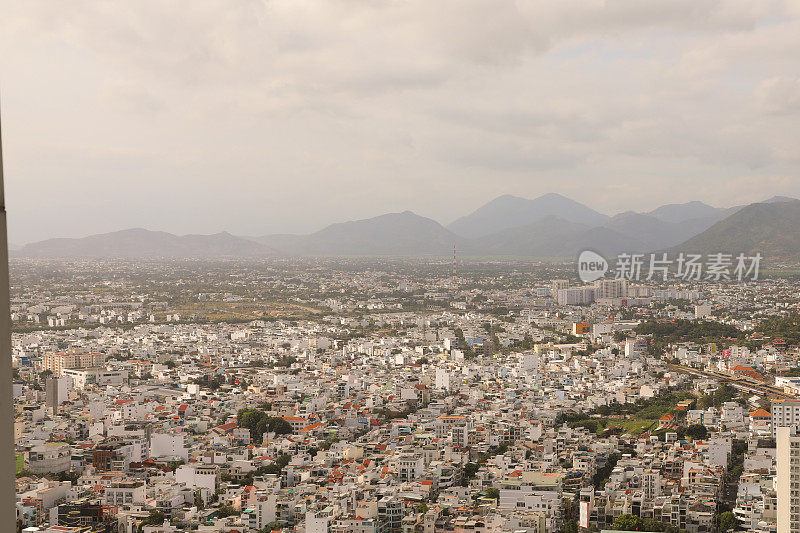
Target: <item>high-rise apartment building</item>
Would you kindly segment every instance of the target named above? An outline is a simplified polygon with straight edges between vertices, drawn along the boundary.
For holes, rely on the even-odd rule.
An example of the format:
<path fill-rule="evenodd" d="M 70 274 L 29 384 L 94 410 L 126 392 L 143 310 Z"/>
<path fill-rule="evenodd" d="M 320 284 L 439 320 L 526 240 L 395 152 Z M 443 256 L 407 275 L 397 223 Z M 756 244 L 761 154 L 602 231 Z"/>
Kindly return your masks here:
<path fill-rule="evenodd" d="M 556 280 L 552 280 L 550 290 L 551 295 L 554 299 L 557 297 L 560 290 L 567 289 L 569 286 L 569 281 L 562 279 L 558 279 Z"/>
<path fill-rule="evenodd" d="M 777 438 L 777 429 L 781 427 L 792 427 L 796 428 L 800 427 L 800 400 L 788 399 L 774 399 L 771 404 L 771 413 L 772 433 L 774 438 Z"/>
<path fill-rule="evenodd" d="M 595 295 L 595 299 L 616 298 L 628 298 L 628 282 L 624 279 L 601 279 L 594 282 Z"/>
<path fill-rule="evenodd" d="M 795 427 L 782 426 L 777 428 L 777 436 L 776 440 L 777 452 L 776 458 L 777 474 L 776 488 L 777 498 L 777 533 L 800 533 L 800 438 Z"/>
<path fill-rule="evenodd" d="M 595 300 L 595 288 L 588 286 L 583 287 L 579 287 L 563 289 L 559 290 L 557 294 L 557 301 L 559 305 L 585 305 L 593 303 Z"/>
<path fill-rule="evenodd" d="M 46 379 L 45 387 L 46 399 L 45 397 L 46 408 L 50 413 L 55 414 L 58 412 L 58 408 L 62 400 L 60 392 L 60 379 L 57 377 L 50 377 Z"/>
<path fill-rule="evenodd" d="M 56 353 L 52 354 L 45 354 L 42 360 L 42 370 L 50 370 L 55 376 L 60 376 L 63 370 L 68 369 L 100 367 L 104 365 L 104 355 L 101 353 L 85 353 L 81 354 L 67 353 Z"/>

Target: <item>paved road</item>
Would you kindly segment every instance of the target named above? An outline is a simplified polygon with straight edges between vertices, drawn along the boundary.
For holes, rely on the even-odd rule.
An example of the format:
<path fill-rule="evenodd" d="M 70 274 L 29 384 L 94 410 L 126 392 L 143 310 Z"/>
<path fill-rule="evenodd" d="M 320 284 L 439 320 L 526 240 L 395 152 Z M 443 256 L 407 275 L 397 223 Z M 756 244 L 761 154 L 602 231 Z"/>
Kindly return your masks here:
<path fill-rule="evenodd" d="M 742 378 L 716 372 L 712 372 L 696 369 L 688 366 L 669 364 L 668 366 L 672 369 L 688 373 L 697 376 L 706 377 L 727 383 L 736 388 L 771 398 L 776 398 L 797 399 L 795 395 L 786 393 L 783 389 L 764 383 L 760 383 L 754 380 Z"/>

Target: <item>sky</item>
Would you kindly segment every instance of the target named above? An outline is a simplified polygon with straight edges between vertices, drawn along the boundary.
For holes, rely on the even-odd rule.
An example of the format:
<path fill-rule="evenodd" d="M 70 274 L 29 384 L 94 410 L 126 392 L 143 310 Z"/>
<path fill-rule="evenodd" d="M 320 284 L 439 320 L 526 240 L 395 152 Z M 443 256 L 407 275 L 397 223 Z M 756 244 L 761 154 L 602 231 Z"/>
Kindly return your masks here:
<path fill-rule="evenodd" d="M 139 226 L 181 234 L 227 231 L 241 235 L 315 231 L 331 223 L 409 210 L 446 224 L 504 193 L 531 198 L 550 192 L 561 193 L 607 214 L 650 210 L 662 204 L 700 200 L 715 206 L 740 205 L 777 195 L 800 196 L 800 1 L 737 0 L 457 0 L 327 1 L 285 0 L 99 1 L 0 0 L 0 101 L 10 242 L 19 244 L 52 237 L 75 237 Z"/>

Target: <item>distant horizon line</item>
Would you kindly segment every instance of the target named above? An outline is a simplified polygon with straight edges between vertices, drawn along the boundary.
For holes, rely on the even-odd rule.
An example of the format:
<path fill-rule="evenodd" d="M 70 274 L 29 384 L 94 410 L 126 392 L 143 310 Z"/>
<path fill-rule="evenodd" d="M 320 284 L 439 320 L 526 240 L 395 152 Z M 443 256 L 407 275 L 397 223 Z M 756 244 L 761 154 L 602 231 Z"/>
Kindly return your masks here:
<path fill-rule="evenodd" d="M 159 232 L 181 237 L 196 235 L 211 235 L 228 234 L 235 237 L 246 239 L 256 239 L 267 236 L 276 235 L 294 235 L 299 236 L 310 235 L 333 225 L 372 219 L 388 215 L 397 215 L 407 213 L 434 221 L 446 228 L 462 218 L 470 215 L 492 202 L 505 197 L 534 201 L 549 196 L 557 196 L 580 204 L 604 216 L 611 218 L 628 213 L 634 213 L 648 215 L 661 207 L 686 205 L 694 203 L 702 204 L 715 209 L 726 209 L 759 203 L 763 203 L 778 199 L 790 201 L 800 201 L 800 199 L 781 194 L 777 194 L 765 199 L 744 204 L 736 204 L 729 206 L 716 206 L 701 200 L 691 200 L 684 202 L 673 202 L 661 204 L 651 210 L 635 211 L 631 209 L 613 214 L 604 213 L 584 203 L 558 192 L 548 192 L 532 198 L 525 197 L 510 193 L 501 194 L 485 202 L 468 213 L 460 215 L 446 224 L 434 218 L 422 215 L 411 209 L 387 212 L 371 216 L 331 222 L 309 232 L 275 232 L 258 235 L 237 233 L 225 229 L 205 233 L 199 232 L 182 233 L 165 229 L 153 229 L 143 226 L 131 226 L 94 233 L 74 234 L 70 236 L 51 236 L 25 242 L 8 241 L 9 250 L 18 250 L 27 245 L 57 239 L 81 239 L 94 236 L 140 229 L 151 232 Z"/>

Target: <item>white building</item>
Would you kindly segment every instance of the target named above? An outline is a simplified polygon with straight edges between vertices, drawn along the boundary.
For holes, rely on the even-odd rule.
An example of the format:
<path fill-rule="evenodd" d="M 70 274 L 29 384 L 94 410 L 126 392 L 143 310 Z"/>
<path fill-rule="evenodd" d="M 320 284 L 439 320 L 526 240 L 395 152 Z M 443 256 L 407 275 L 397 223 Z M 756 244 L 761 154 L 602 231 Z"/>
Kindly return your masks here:
<path fill-rule="evenodd" d="M 27 467 L 33 474 L 55 473 L 69 471 L 71 463 L 71 456 L 70 447 L 67 443 L 55 442 L 34 447 L 28 452 L 27 459 L 28 457 Z"/>
<path fill-rule="evenodd" d="M 796 481 L 800 478 L 800 438 L 794 428 L 784 426 L 778 428 L 776 441 L 777 453 L 776 463 L 777 467 L 776 489 L 777 495 L 777 533 L 794 533 L 800 531 L 800 481 Z"/>
<path fill-rule="evenodd" d="M 146 490 L 144 482 L 138 481 L 121 482 L 113 483 L 105 487 L 105 505 L 122 507 L 124 505 L 130 506 L 144 504 L 146 500 Z"/>
<path fill-rule="evenodd" d="M 78 389 L 84 389 L 87 385 L 110 386 L 120 386 L 127 382 L 128 378 L 128 371 L 117 371 L 107 370 L 100 368 L 94 368 L 92 369 L 63 369 L 62 375 L 71 379 L 73 388 Z"/>
<path fill-rule="evenodd" d="M 175 470 L 175 480 L 191 488 L 203 488 L 208 489 L 212 494 L 216 489 L 216 476 L 217 468 L 213 465 L 206 466 L 188 465 L 182 465 Z"/>
<path fill-rule="evenodd" d="M 627 280 L 623 279 L 601 279 L 594 282 L 594 296 L 596 299 L 607 298 L 626 298 L 628 295 L 628 289 Z"/>
<path fill-rule="evenodd" d="M 557 301 L 559 305 L 584 305 L 593 303 L 595 300 L 595 291 L 594 287 L 579 287 L 575 288 L 560 289 L 557 293 Z"/>
<path fill-rule="evenodd" d="M 188 462 L 188 450 L 185 445 L 185 436 L 182 434 L 153 433 L 150 439 L 150 456 L 153 458 L 168 458 L 177 457 Z"/>
<path fill-rule="evenodd" d="M 771 417 L 773 438 L 777 438 L 777 429 L 780 427 L 792 427 L 797 428 L 800 424 L 800 400 L 780 399 L 774 399 L 771 405 Z"/>

